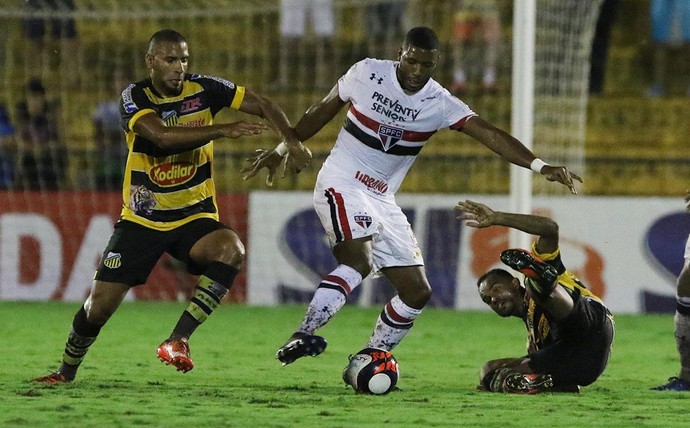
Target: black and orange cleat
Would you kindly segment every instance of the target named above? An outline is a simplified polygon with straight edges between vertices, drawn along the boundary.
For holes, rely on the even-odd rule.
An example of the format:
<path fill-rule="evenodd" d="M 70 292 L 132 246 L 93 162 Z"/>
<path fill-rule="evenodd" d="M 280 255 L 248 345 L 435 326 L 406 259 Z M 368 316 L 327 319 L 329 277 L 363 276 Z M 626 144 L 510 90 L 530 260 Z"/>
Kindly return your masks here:
<path fill-rule="evenodd" d="M 509 249 L 501 252 L 501 259 L 503 263 L 520 272 L 527 277 L 525 284 L 539 297 L 543 298 L 548 297 L 557 285 L 558 273 L 555 267 L 543 261 L 526 250 L 520 249 Z"/>

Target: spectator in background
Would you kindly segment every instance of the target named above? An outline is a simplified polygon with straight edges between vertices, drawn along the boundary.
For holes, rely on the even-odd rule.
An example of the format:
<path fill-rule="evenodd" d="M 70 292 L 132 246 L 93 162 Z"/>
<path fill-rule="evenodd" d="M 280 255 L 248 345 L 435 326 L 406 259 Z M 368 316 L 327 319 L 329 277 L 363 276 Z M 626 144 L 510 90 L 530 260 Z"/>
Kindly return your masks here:
<path fill-rule="evenodd" d="M 483 57 L 481 87 L 483 91 L 492 92 L 496 90 L 496 70 L 501 33 L 499 8 L 495 0 L 458 0 L 454 21 L 453 38 L 451 56 L 454 69 L 453 74 L 453 81 L 449 89 L 455 96 L 464 94 L 467 90 L 469 70 L 463 61 L 465 49 L 471 45 L 479 47 Z M 482 45 L 477 45 L 481 39 Z"/>
<path fill-rule="evenodd" d="M 94 170 L 95 186 L 101 190 L 117 190 L 121 188 L 124 176 L 124 170 L 127 154 L 124 130 L 121 123 L 118 98 L 130 80 L 121 69 L 115 69 L 113 76 L 113 92 L 111 97 L 97 105 L 92 117 L 96 147 Z"/>
<path fill-rule="evenodd" d="M 394 55 L 398 47 L 398 43 L 404 34 L 403 19 L 407 3 L 405 0 L 394 0 L 396 1 L 385 3 L 377 3 L 367 5 L 365 11 L 365 31 L 367 43 L 367 53 L 369 57 L 384 58 Z"/>
<path fill-rule="evenodd" d="M 335 29 L 335 21 L 332 0 L 280 0 L 280 30 L 279 77 L 275 89 L 283 89 L 293 86 L 291 82 L 295 81 L 302 82 L 307 81 L 314 82 L 317 87 L 327 87 L 331 80 L 330 70 L 332 70 L 332 45 Z M 313 79 L 303 75 L 294 76 L 294 68 L 303 65 L 305 62 L 303 57 L 306 50 L 306 40 L 307 20 L 309 22 L 313 31 L 315 42 L 315 64 L 314 71 L 315 75 Z M 307 68 L 296 71 L 311 70 L 311 65 Z"/>
<path fill-rule="evenodd" d="M 49 26 L 51 40 L 59 42 L 60 62 L 63 77 L 71 84 L 77 85 L 79 77 L 78 68 L 76 64 L 78 49 L 76 23 L 73 17 L 64 16 L 76 11 L 75 0 L 24 0 L 24 8 L 30 12 L 49 13 L 50 18 L 42 16 L 32 17 L 25 20 L 23 24 L 23 34 L 29 42 L 26 57 L 32 59 L 26 64 L 31 75 L 41 75 L 50 62 L 50 55 L 59 50 L 48 44 L 46 34 Z"/>
<path fill-rule="evenodd" d="M 13 189 L 13 183 L 16 158 L 16 148 L 14 127 L 11 124 L 7 110 L 4 104 L 0 104 L 0 189 Z"/>
<path fill-rule="evenodd" d="M 42 190 L 57 190 L 64 177 L 67 164 L 67 153 L 58 131 L 58 106 L 48 99 L 41 79 L 33 78 L 26 85 L 26 99 L 18 104 L 16 114 L 18 142 L 18 169 L 15 175 L 16 188 Z"/>
<path fill-rule="evenodd" d="M 592 49 L 590 59 L 590 69 L 589 92 L 594 95 L 600 95 L 604 92 L 605 70 L 608 54 L 609 40 L 612 26 L 615 21 L 617 6 L 618 8 L 618 0 L 604 0 L 601 6 L 599 15 L 592 44 Z"/>
<path fill-rule="evenodd" d="M 690 0 L 651 0 L 651 14 L 653 53 L 652 85 L 647 89 L 647 97 L 660 97 L 666 93 L 668 52 L 672 48 L 681 46 L 687 50 L 690 46 Z M 688 52 L 683 56 L 688 62 Z M 690 87 L 687 94 L 690 95 Z"/>

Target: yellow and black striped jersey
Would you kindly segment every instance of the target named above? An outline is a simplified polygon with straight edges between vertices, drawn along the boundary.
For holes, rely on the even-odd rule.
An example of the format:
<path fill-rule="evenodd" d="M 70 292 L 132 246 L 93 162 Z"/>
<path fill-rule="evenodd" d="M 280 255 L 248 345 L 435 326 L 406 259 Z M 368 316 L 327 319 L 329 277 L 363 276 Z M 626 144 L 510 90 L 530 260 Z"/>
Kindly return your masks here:
<path fill-rule="evenodd" d="M 525 293 L 525 304 L 526 310 L 523 320 L 528 331 L 528 351 L 531 352 L 541 349 L 557 340 L 561 339 L 559 331 L 552 324 L 547 313 L 540 308 L 531 297 L 529 293 Z M 543 261 L 555 267 L 559 275 L 558 278 L 559 285 L 562 287 L 572 296 L 578 295 L 578 298 L 583 298 L 593 300 L 605 307 L 600 298 L 587 289 L 584 285 L 574 274 L 567 270 L 562 262 L 559 249 L 552 253 L 538 253 L 536 250 L 536 240 L 532 245 L 532 253 Z"/>
<path fill-rule="evenodd" d="M 169 230 L 199 218 L 210 218 L 218 220 L 215 185 L 213 179 L 213 140 L 192 150 L 172 151 L 162 149 L 150 141 L 134 133 L 133 128 L 137 120 L 146 114 L 155 113 L 169 126 L 198 127 L 212 124 L 214 116 L 225 107 L 239 109 L 244 96 L 244 88 L 224 79 L 212 76 L 186 75 L 180 95 L 172 97 L 160 95 L 154 88 L 150 78 L 130 85 L 122 92 L 120 103 L 121 117 L 129 152 L 127 160 L 123 188 L 123 206 L 121 218 L 158 230 Z"/>

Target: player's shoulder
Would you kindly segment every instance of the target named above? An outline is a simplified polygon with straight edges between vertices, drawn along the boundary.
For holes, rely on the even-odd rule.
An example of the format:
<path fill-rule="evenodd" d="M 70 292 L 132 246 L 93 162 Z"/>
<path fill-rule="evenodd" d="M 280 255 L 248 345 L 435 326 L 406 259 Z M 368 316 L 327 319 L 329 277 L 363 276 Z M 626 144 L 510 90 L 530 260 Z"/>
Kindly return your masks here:
<path fill-rule="evenodd" d="M 237 88 L 235 83 L 225 78 L 213 75 L 197 74 L 189 74 L 185 76 L 185 81 L 198 84 L 204 87 L 207 87 L 219 85 L 226 88 L 231 89 Z"/>
<path fill-rule="evenodd" d="M 378 71 L 386 71 L 391 69 L 394 64 L 394 61 L 388 60 L 384 60 L 373 58 L 367 57 L 357 62 L 352 65 L 351 70 L 356 71 L 369 71 L 373 70 Z"/>

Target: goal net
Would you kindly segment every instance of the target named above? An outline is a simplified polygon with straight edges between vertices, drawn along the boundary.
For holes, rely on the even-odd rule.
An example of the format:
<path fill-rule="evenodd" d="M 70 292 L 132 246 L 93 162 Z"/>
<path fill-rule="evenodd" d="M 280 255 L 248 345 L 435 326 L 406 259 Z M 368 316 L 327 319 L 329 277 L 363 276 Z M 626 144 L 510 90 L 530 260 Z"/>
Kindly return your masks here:
<path fill-rule="evenodd" d="M 324 96 L 351 64 L 369 55 L 394 59 L 403 34 L 411 26 L 426 25 L 435 29 L 443 42 L 442 60 L 434 77 L 450 89 L 455 82 L 460 63 L 465 64 L 466 87 L 457 93 L 480 115 L 501 128 L 510 131 L 511 37 L 513 9 L 521 4 L 510 0 L 333 0 L 311 20 L 306 16 L 303 34 L 297 22 L 280 23 L 285 15 L 278 0 L 54 0 L 7 0 L 0 7 L 0 203 L 0 299 L 82 299 L 90 286 L 90 278 L 122 205 L 120 193 L 124 143 L 113 115 L 119 93 L 126 83 L 147 77 L 144 55 L 149 37 L 160 28 L 175 28 L 190 42 L 190 71 L 221 76 L 251 88 L 277 102 L 294 122 L 310 104 Z M 585 167 L 583 157 L 588 57 L 599 1 L 538 0 L 534 148 L 541 157 L 552 163 L 564 163 L 583 175 Z M 401 191 L 416 194 L 508 194 L 509 164 L 467 137 L 443 130 L 434 137 L 410 172 Z M 278 137 L 270 132 L 260 137 L 217 143 L 214 167 L 222 220 L 234 227 L 248 247 L 248 259 L 258 258 L 268 267 L 279 254 L 254 254 L 249 240 L 251 201 L 255 191 L 264 189 L 263 180 L 242 181 L 244 158 L 256 148 L 275 146 Z M 146 286 L 135 288 L 136 299 L 174 299 L 187 292 L 194 279 L 185 276 L 173 261 L 161 261 Z M 333 143 L 342 121 L 337 118 L 308 143 L 315 155 L 313 166 L 298 176 L 276 181 L 276 190 L 310 192 L 320 165 Z M 231 301 L 246 301 L 248 280 L 244 270 L 231 292 Z M 37 119 L 29 111 L 28 98 L 45 98 L 46 114 Z M 445 258 L 453 255 L 434 232 L 437 247 L 423 249 Z M 559 186 L 535 179 L 535 193 L 558 192 Z M 324 249 L 298 241 L 296 248 L 317 253 Z M 236 120 L 243 115 L 224 111 L 217 120 Z M 285 237 L 261 234 L 256 238 L 276 242 Z M 453 293 L 449 288 L 445 304 L 452 305 Z M 453 219 L 435 207 L 433 215 Z M 275 221 L 286 221 L 275 206 Z M 458 232 L 449 222 L 447 233 Z M 446 276 L 445 283 L 452 288 L 452 278 Z M 27 23 L 40 24 L 27 30 Z"/>

